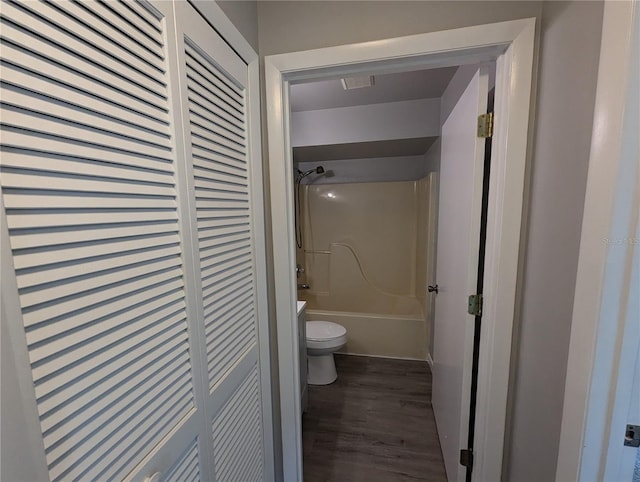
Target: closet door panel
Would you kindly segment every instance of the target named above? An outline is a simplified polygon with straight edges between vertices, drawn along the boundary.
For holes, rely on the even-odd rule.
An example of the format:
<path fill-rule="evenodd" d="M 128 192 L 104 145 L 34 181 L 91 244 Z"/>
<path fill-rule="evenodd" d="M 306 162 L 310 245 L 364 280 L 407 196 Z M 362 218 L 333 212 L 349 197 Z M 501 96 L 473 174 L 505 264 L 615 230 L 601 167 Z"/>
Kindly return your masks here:
<path fill-rule="evenodd" d="M 205 373 L 208 389 L 206 408 L 212 435 L 212 470 L 217 481 L 257 481 L 264 477 L 264 452 L 257 338 L 257 301 L 254 217 L 252 210 L 251 160 L 248 155 L 247 98 L 248 66 L 206 23 L 189 3 L 177 4 L 178 49 L 181 73 L 182 106 L 186 144 L 189 190 L 191 197 L 193 243 L 197 258 L 198 283 L 202 294 L 199 312 L 204 330 L 203 347 L 206 362 Z"/>
<path fill-rule="evenodd" d="M 24 330 L 46 462 L 51 480 L 104 480 L 141 479 L 158 470 L 174 480 L 208 479 L 207 457 L 201 448 L 201 441 L 210 439 L 211 430 L 204 421 L 204 390 L 200 354 L 193 341 L 199 338 L 192 282 L 185 261 L 185 223 L 182 213 L 172 99 L 167 60 L 176 50 L 172 3 L 120 2 L 7 2 L 2 3 L 2 83 L 0 95 L 2 114 L 0 181 L 22 319 L 9 321 Z M 219 147 L 231 155 L 231 144 Z"/>

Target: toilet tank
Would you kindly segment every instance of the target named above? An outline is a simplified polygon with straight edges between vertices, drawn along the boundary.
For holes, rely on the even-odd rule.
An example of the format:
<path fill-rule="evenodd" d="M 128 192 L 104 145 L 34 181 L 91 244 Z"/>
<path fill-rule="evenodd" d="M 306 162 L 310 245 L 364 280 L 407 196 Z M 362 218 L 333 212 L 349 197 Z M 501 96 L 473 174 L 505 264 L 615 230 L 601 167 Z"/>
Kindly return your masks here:
<path fill-rule="evenodd" d="M 299 343 L 300 371 L 300 386 L 301 392 L 300 397 L 301 409 L 301 413 L 306 412 L 308 400 L 307 377 L 307 357 L 306 334 L 306 316 L 305 312 L 306 302 L 302 301 L 297 301 L 297 308 L 298 332 Z"/>

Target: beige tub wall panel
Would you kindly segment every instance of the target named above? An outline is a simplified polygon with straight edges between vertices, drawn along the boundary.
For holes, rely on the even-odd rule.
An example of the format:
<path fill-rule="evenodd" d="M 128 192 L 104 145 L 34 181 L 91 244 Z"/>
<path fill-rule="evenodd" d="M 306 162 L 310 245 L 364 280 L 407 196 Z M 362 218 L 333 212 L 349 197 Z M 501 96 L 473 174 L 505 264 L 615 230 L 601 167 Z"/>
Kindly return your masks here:
<path fill-rule="evenodd" d="M 428 204 L 428 178 L 424 178 L 416 182 L 416 209 L 417 213 L 416 222 L 416 268 L 415 295 L 425 307 L 426 303 L 427 253 Z"/>
<path fill-rule="evenodd" d="M 417 209 L 416 227 L 417 231 L 416 236 L 416 271 L 415 296 L 420 304 L 425 317 L 425 322 L 423 327 L 425 343 L 426 343 L 425 350 L 428 351 L 430 336 L 430 324 L 428 320 L 428 316 L 429 312 L 428 308 L 429 296 L 427 293 L 427 285 L 429 237 L 428 229 L 429 225 L 429 178 L 426 177 L 416 182 L 416 197 Z"/>
<path fill-rule="evenodd" d="M 331 256 L 330 251 L 312 251 L 306 250 L 304 256 L 306 269 L 307 281 L 310 286 L 309 293 L 329 295 L 330 289 L 330 266 Z"/>
<path fill-rule="evenodd" d="M 329 251 L 332 243 L 343 243 L 354 249 L 363 265 L 369 280 L 383 291 L 404 296 L 412 296 L 415 292 L 415 264 L 416 210 L 414 181 L 404 182 L 394 182 L 306 185 L 304 224 L 306 239 L 305 249 L 313 251 Z"/>
<path fill-rule="evenodd" d="M 307 253 L 307 260 L 310 254 L 316 259 L 324 257 L 329 260 L 328 268 L 325 272 L 329 281 L 327 287 L 317 284 L 311 284 L 311 289 L 303 291 L 302 295 L 312 309 L 336 311 L 391 314 L 396 315 L 422 317 L 423 313 L 421 305 L 418 299 L 412 296 L 402 296 L 382 291 L 367 279 L 357 258 L 356 254 L 349 246 L 335 243 L 331 246 L 330 255 L 319 253 Z M 309 279 L 313 281 L 315 277 L 312 267 L 319 264 L 309 265 Z"/>
<path fill-rule="evenodd" d="M 347 329 L 348 343 L 339 353 L 425 360 L 427 353 L 427 342 L 424 331 L 424 322 L 423 318 L 397 317 L 390 317 L 394 315 L 374 315 L 351 313 L 307 310 L 307 319 L 331 321 L 342 325 Z"/>

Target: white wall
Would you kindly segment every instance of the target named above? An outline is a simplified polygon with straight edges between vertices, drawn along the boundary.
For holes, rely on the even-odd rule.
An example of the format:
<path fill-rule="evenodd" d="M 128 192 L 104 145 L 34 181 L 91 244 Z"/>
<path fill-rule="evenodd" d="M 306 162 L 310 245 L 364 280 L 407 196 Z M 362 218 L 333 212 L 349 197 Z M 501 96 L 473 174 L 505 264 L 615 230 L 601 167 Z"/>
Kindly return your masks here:
<path fill-rule="evenodd" d="M 322 175 L 312 174 L 303 180 L 303 184 L 328 184 L 374 182 L 403 181 L 412 181 L 420 179 L 426 176 L 428 166 L 424 155 L 416 156 L 389 157 L 379 158 L 367 158 L 313 162 L 298 162 L 298 168 L 303 172 L 321 165 L 325 168 L 326 174 Z"/>
<path fill-rule="evenodd" d="M 235 26 L 257 53 L 258 51 L 258 21 L 257 0 L 215 0 L 216 2 Z"/>
<path fill-rule="evenodd" d="M 291 141 L 293 147 L 365 142 L 438 136 L 440 132 L 440 98 L 384 103 L 347 107 L 295 112 L 291 112 Z"/>
<path fill-rule="evenodd" d="M 325 2 L 321 1 L 291 2 L 260 1 L 258 5 L 260 55 L 264 55 L 374 40 L 518 18 L 538 17 L 538 34 L 542 42 L 540 54 L 539 95 L 535 105 L 538 115 L 532 134 L 534 149 L 529 168 L 531 187 L 527 194 L 529 218 L 527 225 L 523 264 L 522 306 L 516 322 L 521 324 L 517 338 L 519 349 L 515 354 L 514 363 L 511 421 L 513 429 L 506 451 L 508 462 L 505 480 L 519 481 L 552 481 L 556 462 L 576 266 L 592 119 L 600 35 L 602 6 L 600 2 L 548 2 L 544 2 L 438 1 Z"/>
<path fill-rule="evenodd" d="M 519 18 L 539 17 L 541 5 L 538 1 L 392 1 L 269 1 L 259 0 L 258 6 L 260 55 L 267 55 L 388 38 Z"/>
<path fill-rule="evenodd" d="M 528 219 L 519 332 L 516 336 L 518 347 L 512 396 L 511 433 L 507 481 L 534 482 L 554 480 L 557 457 L 577 266 L 590 146 L 602 22 L 602 2 L 545 2 L 543 7 L 538 86 L 536 133 L 534 138 L 529 199 Z"/>
<path fill-rule="evenodd" d="M 441 144 L 440 139 L 437 139 L 426 152 L 424 158 L 424 169 L 426 173 L 433 172 L 440 172 Z"/>

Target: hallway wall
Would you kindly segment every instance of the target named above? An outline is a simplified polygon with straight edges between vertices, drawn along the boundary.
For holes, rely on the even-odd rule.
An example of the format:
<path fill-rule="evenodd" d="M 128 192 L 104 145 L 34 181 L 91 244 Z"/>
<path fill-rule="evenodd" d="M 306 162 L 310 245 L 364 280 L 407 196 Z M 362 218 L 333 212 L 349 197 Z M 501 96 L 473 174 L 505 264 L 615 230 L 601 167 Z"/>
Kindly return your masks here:
<path fill-rule="evenodd" d="M 523 278 L 520 288 L 522 296 L 519 328 L 515 334 L 517 359 L 512 372 L 514 383 L 512 392 L 511 429 L 506 475 L 507 480 L 530 482 L 554 480 L 557 461 L 573 305 L 591 138 L 602 25 L 603 2 L 544 2 L 543 10 L 536 110 L 537 121 L 533 143 L 533 160 L 530 167 L 530 191 L 525 199 L 529 203 Z"/>

